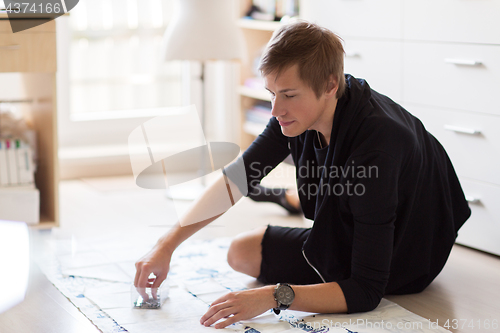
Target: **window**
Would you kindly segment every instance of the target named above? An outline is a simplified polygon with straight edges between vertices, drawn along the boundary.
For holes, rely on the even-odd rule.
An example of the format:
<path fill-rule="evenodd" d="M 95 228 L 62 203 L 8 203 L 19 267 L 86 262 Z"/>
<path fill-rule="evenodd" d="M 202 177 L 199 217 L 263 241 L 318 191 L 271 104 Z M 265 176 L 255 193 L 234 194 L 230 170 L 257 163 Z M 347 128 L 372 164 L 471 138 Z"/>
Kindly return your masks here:
<path fill-rule="evenodd" d="M 134 110 L 138 114 L 146 109 L 159 111 L 163 108 L 181 105 L 181 62 L 164 63 L 161 58 L 161 46 L 163 35 L 173 10 L 171 0 L 86 0 L 80 2 L 71 12 L 69 19 L 71 33 L 69 61 L 70 107 L 71 120 L 91 119 L 90 114 L 111 114 L 113 118 L 119 117 L 119 112 L 129 116 Z"/>
<path fill-rule="evenodd" d="M 174 10 L 173 0 L 81 0 L 68 16 L 57 18 L 58 76 L 58 111 L 60 174 L 63 179 L 93 175 L 97 176 L 130 173 L 128 137 L 132 130 L 154 116 L 170 114 L 172 107 L 194 104 L 199 108 L 201 101 L 200 64 L 195 62 L 166 62 L 161 59 L 161 46 L 164 34 Z M 223 64 L 211 61 L 207 66 L 206 79 L 209 83 L 205 92 L 207 107 L 205 111 L 208 117 L 206 134 L 214 140 L 221 141 L 238 137 L 236 105 L 234 88 L 239 80 L 237 74 L 239 70 L 236 64 Z M 190 124 L 173 124 L 165 131 L 175 131 Z M 175 141 L 169 149 L 176 150 Z"/>

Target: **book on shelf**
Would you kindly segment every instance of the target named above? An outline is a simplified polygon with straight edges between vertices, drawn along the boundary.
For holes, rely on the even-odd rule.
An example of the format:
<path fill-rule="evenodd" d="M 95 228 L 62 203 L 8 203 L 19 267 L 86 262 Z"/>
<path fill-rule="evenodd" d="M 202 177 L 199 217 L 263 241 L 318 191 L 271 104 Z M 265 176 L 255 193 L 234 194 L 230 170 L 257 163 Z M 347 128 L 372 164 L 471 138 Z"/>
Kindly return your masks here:
<path fill-rule="evenodd" d="M 252 106 L 251 108 L 247 109 L 245 113 L 246 121 L 249 122 L 261 124 L 267 124 L 272 116 L 271 113 L 271 104 L 272 103 L 268 102 L 261 101 Z"/>
<path fill-rule="evenodd" d="M 14 139 L 8 138 L 0 140 L 0 187 L 11 187 L 28 185 L 34 183 L 34 174 L 35 170 L 32 151 L 29 145 L 20 139 Z"/>
<path fill-rule="evenodd" d="M 247 14 L 248 17 L 258 20 L 269 21 L 278 21 L 285 17 L 293 17 L 299 15 L 299 0 L 253 0 L 252 5 Z"/>
<path fill-rule="evenodd" d="M 39 214 L 40 202 L 39 191 L 35 188 L 34 179 L 35 166 L 33 160 L 33 155 L 30 146 L 22 140 L 13 138 L 0 139 L 0 219 L 25 222 L 29 224 L 35 224 L 39 222 Z"/>

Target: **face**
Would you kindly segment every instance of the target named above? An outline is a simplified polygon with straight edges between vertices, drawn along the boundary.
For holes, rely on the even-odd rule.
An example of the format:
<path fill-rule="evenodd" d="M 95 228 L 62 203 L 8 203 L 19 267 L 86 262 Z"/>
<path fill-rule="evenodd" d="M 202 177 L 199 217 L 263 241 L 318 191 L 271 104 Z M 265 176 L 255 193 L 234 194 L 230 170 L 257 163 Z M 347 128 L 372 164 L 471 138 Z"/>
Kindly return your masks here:
<path fill-rule="evenodd" d="M 297 136 L 308 130 L 314 129 L 323 133 L 326 130 L 330 131 L 331 129 L 336 103 L 335 95 L 337 88 L 329 89 L 318 98 L 312 89 L 299 78 L 298 69 L 298 65 L 294 65 L 281 73 L 277 78 L 277 74 L 270 74 L 264 77 L 265 88 L 271 93 L 272 110 L 272 114 L 279 121 L 282 131 L 285 136 L 292 137 Z"/>

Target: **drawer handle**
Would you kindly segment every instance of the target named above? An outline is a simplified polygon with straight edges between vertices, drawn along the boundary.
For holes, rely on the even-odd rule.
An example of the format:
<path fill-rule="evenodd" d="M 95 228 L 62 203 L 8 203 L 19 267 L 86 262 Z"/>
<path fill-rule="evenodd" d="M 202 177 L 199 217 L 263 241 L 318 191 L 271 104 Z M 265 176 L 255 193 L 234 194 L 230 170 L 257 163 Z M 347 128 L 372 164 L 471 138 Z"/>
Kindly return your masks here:
<path fill-rule="evenodd" d="M 11 50 L 15 50 L 20 49 L 21 45 L 17 45 L 19 44 L 16 45 L 12 45 L 0 46 L 0 50 L 2 49 Z"/>
<path fill-rule="evenodd" d="M 478 197 L 468 196 L 466 194 L 465 198 L 468 203 L 473 204 L 480 204 L 481 202 L 479 198 Z"/>
<path fill-rule="evenodd" d="M 444 128 L 447 130 L 453 131 L 459 133 L 474 135 L 480 135 L 482 131 L 473 129 L 460 127 L 451 125 L 444 125 Z"/>
<path fill-rule="evenodd" d="M 482 65 L 482 61 L 477 60 L 463 59 L 446 58 L 444 61 L 445 61 L 445 63 L 457 65 L 470 66 L 478 66 Z"/>
<path fill-rule="evenodd" d="M 346 51 L 345 54 L 347 58 L 357 58 L 361 57 L 361 54 L 359 52 L 355 51 Z"/>

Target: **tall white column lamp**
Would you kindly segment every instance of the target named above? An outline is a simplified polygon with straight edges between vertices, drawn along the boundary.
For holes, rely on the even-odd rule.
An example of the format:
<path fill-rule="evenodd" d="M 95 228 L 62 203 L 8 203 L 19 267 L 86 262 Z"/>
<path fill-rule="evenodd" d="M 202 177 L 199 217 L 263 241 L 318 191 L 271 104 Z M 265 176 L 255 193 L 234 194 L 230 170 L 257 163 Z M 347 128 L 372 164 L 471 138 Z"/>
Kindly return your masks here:
<path fill-rule="evenodd" d="M 236 25 L 234 7 L 234 0 L 176 0 L 173 17 L 165 33 L 163 43 L 163 57 L 164 61 L 179 60 L 199 61 L 201 65 L 201 83 L 202 87 L 201 94 L 202 105 L 198 106 L 200 110 L 201 124 L 204 133 L 206 129 L 206 124 L 205 79 L 205 62 L 212 60 L 222 60 L 233 61 L 243 59 L 244 50 L 242 33 Z M 195 199 L 204 187 L 203 182 L 200 187 L 196 189 L 192 188 L 186 189 L 186 193 L 178 195 L 178 199 Z"/>

